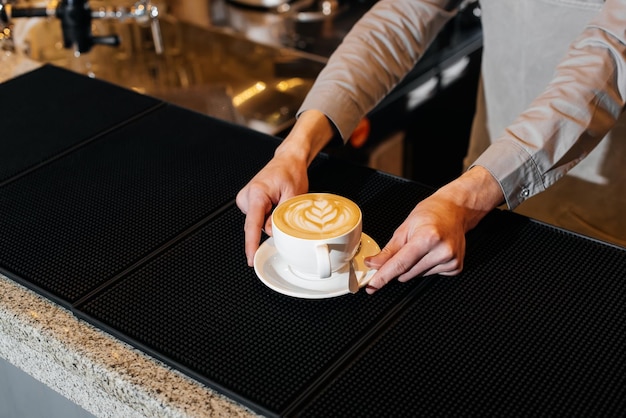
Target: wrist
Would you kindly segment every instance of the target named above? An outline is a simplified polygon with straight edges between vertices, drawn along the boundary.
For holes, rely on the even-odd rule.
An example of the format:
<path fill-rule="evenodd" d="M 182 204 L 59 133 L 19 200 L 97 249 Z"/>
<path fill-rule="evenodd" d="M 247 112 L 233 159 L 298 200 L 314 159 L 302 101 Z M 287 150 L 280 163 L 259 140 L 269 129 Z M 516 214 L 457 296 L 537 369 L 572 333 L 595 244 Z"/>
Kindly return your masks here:
<path fill-rule="evenodd" d="M 315 157 L 333 137 L 334 133 L 333 127 L 327 117 L 322 113 L 316 110 L 309 110 L 302 113 L 289 133 L 275 152 L 275 156 L 280 157 L 287 155 L 292 159 L 303 162 L 308 166 Z"/>
<path fill-rule="evenodd" d="M 290 136 L 286 137 L 276 149 L 274 155 L 274 159 L 285 160 L 292 164 L 304 164 L 306 167 L 315 156 L 311 156 L 310 145 L 304 140 L 296 139 L 291 133 Z"/>
<path fill-rule="evenodd" d="M 442 187 L 437 193 L 444 195 L 446 199 L 451 200 L 456 207 L 463 208 L 465 214 L 464 224 L 467 230 L 471 229 L 490 211 L 501 205 L 504 201 L 504 195 L 499 183 L 488 170 L 480 166 L 476 166 L 465 172 L 455 180 Z"/>

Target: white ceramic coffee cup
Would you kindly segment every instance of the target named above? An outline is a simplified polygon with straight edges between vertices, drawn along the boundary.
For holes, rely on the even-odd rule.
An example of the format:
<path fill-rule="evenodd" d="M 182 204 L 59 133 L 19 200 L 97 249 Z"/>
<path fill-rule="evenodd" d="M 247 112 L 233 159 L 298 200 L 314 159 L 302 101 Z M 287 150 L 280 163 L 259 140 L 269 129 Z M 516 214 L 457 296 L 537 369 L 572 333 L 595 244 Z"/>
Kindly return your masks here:
<path fill-rule="evenodd" d="M 353 258 L 359 246 L 362 230 L 362 213 L 357 204 L 343 196 L 327 193 L 307 193 L 290 198 L 278 205 L 272 213 L 272 227 L 274 244 L 279 254 L 295 274 L 309 278 L 317 278 L 322 279 L 331 277 L 332 273 L 341 269 Z"/>

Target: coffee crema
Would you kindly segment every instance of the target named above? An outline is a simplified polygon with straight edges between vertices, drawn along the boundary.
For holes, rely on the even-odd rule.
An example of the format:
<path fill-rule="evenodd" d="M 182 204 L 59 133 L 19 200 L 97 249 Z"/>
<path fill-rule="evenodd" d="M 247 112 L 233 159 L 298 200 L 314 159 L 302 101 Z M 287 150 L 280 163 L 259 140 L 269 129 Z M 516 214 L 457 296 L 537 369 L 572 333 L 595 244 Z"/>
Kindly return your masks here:
<path fill-rule="evenodd" d="M 309 193 L 293 197 L 280 204 L 275 210 L 272 218 L 273 224 L 286 234 L 307 239 L 323 239 L 342 235 L 350 231 L 360 222 L 361 214 L 360 210 L 356 204 L 350 200 L 341 196 L 325 193 Z"/>

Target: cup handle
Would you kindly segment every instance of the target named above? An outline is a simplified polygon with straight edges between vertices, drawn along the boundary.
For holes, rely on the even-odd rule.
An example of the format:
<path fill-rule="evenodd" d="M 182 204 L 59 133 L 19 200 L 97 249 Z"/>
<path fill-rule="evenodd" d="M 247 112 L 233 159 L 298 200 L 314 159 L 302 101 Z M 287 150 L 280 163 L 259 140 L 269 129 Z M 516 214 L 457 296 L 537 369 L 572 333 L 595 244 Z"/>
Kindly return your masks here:
<path fill-rule="evenodd" d="M 331 275 L 331 267 L 329 249 L 327 244 L 321 244 L 316 247 L 317 267 L 318 274 L 320 278 L 329 278 Z"/>

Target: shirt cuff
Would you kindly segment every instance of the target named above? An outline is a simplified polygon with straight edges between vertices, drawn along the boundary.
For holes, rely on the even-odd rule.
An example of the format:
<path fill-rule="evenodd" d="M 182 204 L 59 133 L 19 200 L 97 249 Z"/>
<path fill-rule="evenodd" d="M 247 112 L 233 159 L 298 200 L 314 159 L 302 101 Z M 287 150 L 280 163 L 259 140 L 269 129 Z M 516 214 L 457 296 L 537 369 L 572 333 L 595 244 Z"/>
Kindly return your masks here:
<path fill-rule="evenodd" d="M 541 192 L 545 191 L 545 187 L 542 174 L 528 152 L 513 141 L 501 140 L 493 143 L 482 153 L 470 167 L 477 166 L 481 166 L 490 172 L 499 183 L 504 195 L 508 209 L 514 209 L 523 202 L 529 198 Z"/>
<path fill-rule="evenodd" d="M 337 90 L 321 90 L 317 89 L 314 94 L 309 94 L 305 99 L 297 113 L 297 117 L 302 113 L 307 110 L 315 109 L 322 112 L 330 121 L 334 126 L 344 143 L 346 143 L 358 125 L 362 117 L 362 110 L 356 106 L 349 96 Z"/>

